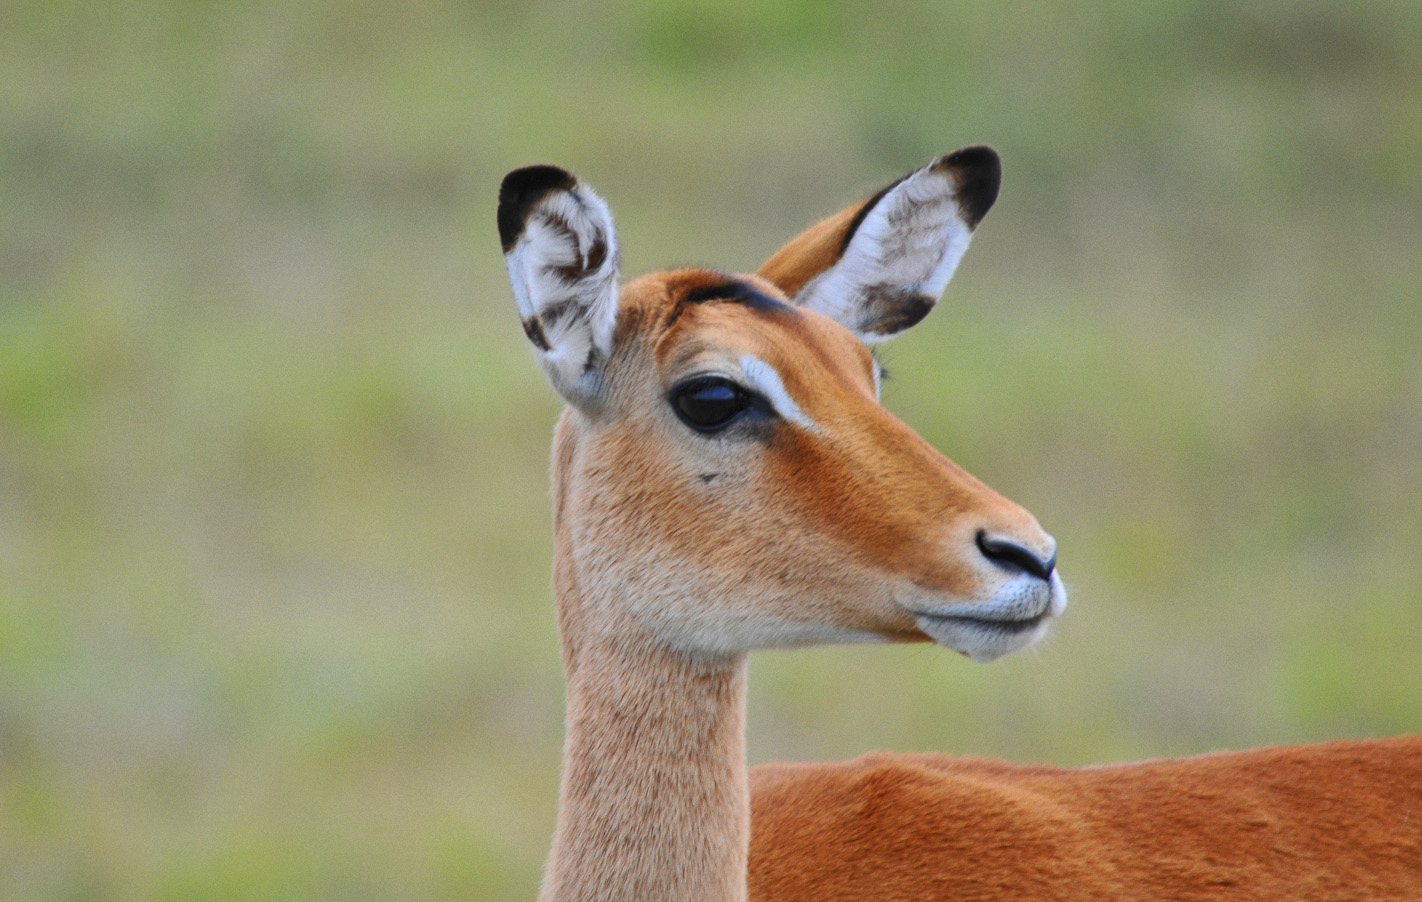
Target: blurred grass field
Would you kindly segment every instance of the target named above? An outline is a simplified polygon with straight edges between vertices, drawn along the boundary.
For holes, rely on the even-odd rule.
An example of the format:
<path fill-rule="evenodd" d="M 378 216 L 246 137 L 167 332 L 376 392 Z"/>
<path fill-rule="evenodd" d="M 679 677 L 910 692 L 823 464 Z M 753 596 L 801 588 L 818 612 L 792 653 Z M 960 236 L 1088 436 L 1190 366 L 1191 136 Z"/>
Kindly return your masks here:
<path fill-rule="evenodd" d="M 1073 606 L 1041 650 L 982 667 L 930 648 L 840 648 L 759 654 L 752 667 L 749 749 L 753 760 L 843 758 L 876 748 L 931 749 L 1069 764 L 1422 730 L 1422 8 L 1414 2 L 1114 2 L 1085 5 L 643 0 L 612 10 L 582 3 L 121 3 L 12 0 L 0 9 L 0 898 L 19 900 L 532 899 L 554 818 L 563 704 L 549 580 L 548 439 L 558 407 L 525 346 L 502 270 L 493 218 L 498 178 L 519 164 L 557 162 L 592 182 L 618 217 L 625 273 L 690 262 L 748 271 L 802 227 L 947 149 L 986 141 L 1005 158 L 1004 189 L 938 312 L 887 350 L 886 403 L 952 458 L 1034 512 L 1058 539 Z"/>

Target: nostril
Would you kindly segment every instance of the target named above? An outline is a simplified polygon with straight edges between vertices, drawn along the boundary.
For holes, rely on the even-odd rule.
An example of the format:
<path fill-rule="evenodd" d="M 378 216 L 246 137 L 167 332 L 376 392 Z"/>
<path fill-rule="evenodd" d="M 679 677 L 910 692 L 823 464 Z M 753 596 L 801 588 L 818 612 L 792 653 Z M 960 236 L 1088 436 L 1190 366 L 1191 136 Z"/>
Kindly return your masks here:
<path fill-rule="evenodd" d="M 979 530 L 976 536 L 976 544 L 983 555 L 1000 566 L 1014 570 L 1020 570 L 1043 580 L 1049 580 L 1056 564 L 1056 554 L 1052 555 L 1050 559 L 1044 560 L 1026 548 L 1013 542 L 988 536 L 985 530 Z"/>

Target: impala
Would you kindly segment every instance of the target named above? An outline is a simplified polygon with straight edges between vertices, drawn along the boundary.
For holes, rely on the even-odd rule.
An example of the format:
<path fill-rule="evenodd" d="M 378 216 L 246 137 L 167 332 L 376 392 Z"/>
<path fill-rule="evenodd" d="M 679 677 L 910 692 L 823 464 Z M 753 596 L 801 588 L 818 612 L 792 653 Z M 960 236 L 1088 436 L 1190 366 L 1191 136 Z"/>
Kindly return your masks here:
<path fill-rule="evenodd" d="M 752 275 L 697 269 L 659 272 L 619 285 L 617 240 L 607 207 L 588 187 L 561 169 L 539 165 L 509 173 L 499 191 L 498 226 L 518 312 L 549 381 L 568 404 L 556 429 L 552 469 L 556 540 L 554 582 L 567 686 L 567 730 L 557 826 L 542 888 L 542 900 L 1135 899 L 1422 899 L 1422 742 L 1418 738 L 1274 749 L 1072 771 L 929 755 L 872 755 L 846 763 L 773 765 L 746 772 L 744 726 L 747 654 L 754 648 L 821 643 L 931 641 L 985 662 L 1032 644 L 1067 604 L 1053 540 L 1028 513 L 955 466 L 879 404 L 880 368 L 869 347 L 917 324 L 933 308 L 998 190 L 1001 164 L 992 149 L 972 146 L 941 158 L 797 236 Z"/>

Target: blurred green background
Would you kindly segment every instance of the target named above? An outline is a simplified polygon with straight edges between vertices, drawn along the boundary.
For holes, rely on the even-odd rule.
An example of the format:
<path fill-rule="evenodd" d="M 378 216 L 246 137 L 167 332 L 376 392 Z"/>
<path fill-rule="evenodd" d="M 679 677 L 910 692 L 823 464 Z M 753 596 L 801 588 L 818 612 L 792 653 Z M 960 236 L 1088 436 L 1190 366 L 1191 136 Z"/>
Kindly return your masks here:
<path fill-rule="evenodd" d="M 799 229 L 945 150 L 987 141 L 1005 157 L 1005 189 L 938 312 L 887 350 L 886 403 L 954 459 L 1033 511 L 1057 537 L 1074 604 L 1043 648 L 985 667 L 932 648 L 838 648 L 759 654 L 752 667 L 749 749 L 753 760 L 848 757 L 875 748 L 985 754 L 1064 765 L 1422 729 L 1422 7 L 1409 2 L 876 3 L 649 0 L 624 4 L 490 2 L 116 3 L 9 0 L 0 13 L 0 895 L 13 900 L 531 899 L 554 818 L 561 735 L 561 679 L 551 605 L 547 445 L 558 406 L 524 343 L 499 258 L 493 215 L 498 178 L 520 164 L 556 162 L 586 177 L 615 210 L 627 274 L 687 262 L 748 271 Z"/>

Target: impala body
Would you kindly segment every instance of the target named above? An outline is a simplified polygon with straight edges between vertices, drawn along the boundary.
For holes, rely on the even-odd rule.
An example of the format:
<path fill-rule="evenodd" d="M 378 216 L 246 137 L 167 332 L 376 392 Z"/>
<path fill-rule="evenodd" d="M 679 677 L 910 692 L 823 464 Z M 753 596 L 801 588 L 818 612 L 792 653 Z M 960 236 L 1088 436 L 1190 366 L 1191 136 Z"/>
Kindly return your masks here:
<path fill-rule="evenodd" d="M 797 236 L 752 275 L 697 269 L 660 272 L 619 284 L 616 235 L 606 205 L 570 173 L 545 165 L 510 172 L 500 191 L 498 226 L 521 323 L 553 387 L 568 401 L 554 442 L 555 588 L 567 683 L 567 733 L 558 823 L 541 895 L 552 900 L 1317 898 L 1422 899 L 1422 744 L 1415 740 L 1327 745 L 1072 772 L 930 756 L 875 756 L 837 765 L 771 765 L 747 774 L 744 747 L 745 660 L 752 649 L 817 643 L 930 641 L 985 662 L 1032 644 L 1067 604 L 1053 541 L 1032 516 L 943 457 L 878 403 L 881 370 L 870 348 L 921 321 L 936 303 L 998 190 L 1001 164 L 991 149 L 973 146 L 941 158 Z"/>

